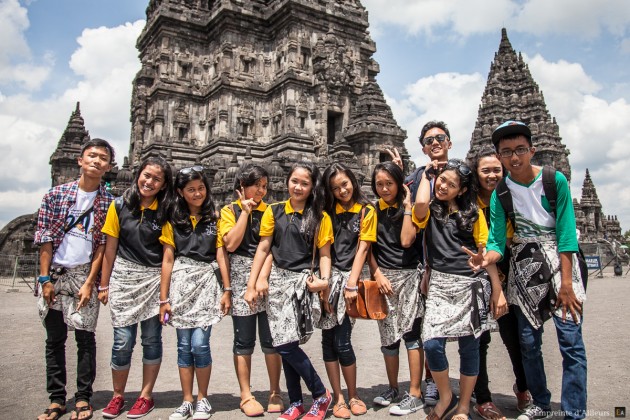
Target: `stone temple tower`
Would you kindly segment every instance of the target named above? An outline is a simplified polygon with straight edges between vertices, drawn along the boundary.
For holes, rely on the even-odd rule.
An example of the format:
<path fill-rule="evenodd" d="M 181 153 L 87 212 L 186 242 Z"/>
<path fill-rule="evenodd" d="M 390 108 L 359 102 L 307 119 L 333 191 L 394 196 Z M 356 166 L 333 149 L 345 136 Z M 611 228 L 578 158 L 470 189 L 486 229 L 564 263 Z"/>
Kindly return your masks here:
<path fill-rule="evenodd" d="M 570 183 L 571 177 L 571 170 L 568 159 L 569 151 L 562 142 L 556 120 L 549 115 L 542 92 L 532 77 L 527 64 L 523 60 L 522 55 L 515 52 L 508 38 L 506 29 L 503 28 L 499 48 L 491 64 L 486 86 L 479 107 L 477 119 L 470 144 L 469 157 L 475 156 L 477 150 L 484 144 L 492 145 L 491 140 L 492 131 L 503 122 L 510 119 L 519 120 L 528 124 L 532 132 L 533 143 L 536 148 L 536 153 L 532 161 L 535 165 L 550 165 L 563 172 Z"/>
<path fill-rule="evenodd" d="M 84 143 L 90 140 L 90 136 L 84 125 L 84 120 L 81 114 L 79 101 L 77 102 L 75 111 L 72 112 L 67 126 L 62 135 L 54 152 L 51 156 L 49 162 L 51 166 L 51 174 L 52 186 L 55 186 L 76 180 L 80 176 L 77 162 L 77 158 Z"/>
<path fill-rule="evenodd" d="M 137 42 L 142 67 L 134 80 L 131 115 L 130 167 L 135 169 L 143 157 L 155 154 L 165 155 L 176 168 L 203 163 L 212 182 L 212 194 L 220 202 L 231 197 L 233 179 L 238 166 L 247 160 L 273 169 L 275 179 L 281 179 L 293 162 L 305 157 L 323 167 L 333 160 L 347 163 L 366 183 L 376 162 L 389 158 L 384 151 L 386 147 L 397 147 L 408 158 L 403 142 L 407 135 L 397 124 L 375 79 L 380 67 L 372 57 L 377 48 L 369 35 L 367 10 L 356 0 L 151 0 L 147 9 L 147 23 Z M 268 200 L 280 199 L 284 193 L 272 185 Z"/>

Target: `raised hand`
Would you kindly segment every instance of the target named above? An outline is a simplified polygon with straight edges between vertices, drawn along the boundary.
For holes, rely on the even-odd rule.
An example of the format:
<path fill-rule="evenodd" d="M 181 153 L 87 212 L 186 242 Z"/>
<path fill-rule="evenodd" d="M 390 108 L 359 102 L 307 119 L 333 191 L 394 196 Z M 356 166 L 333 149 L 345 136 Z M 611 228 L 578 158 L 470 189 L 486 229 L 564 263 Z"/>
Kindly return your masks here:
<path fill-rule="evenodd" d="M 398 166 L 402 169 L 404 169 L 403 166 L 403 162 L 401 157 L 397 149 L 395 148 L 391 148 L 393 149 L 386 148 L 385 151 L 391 156 L 392 160 L 392 162 Z"/>
<path fill-rule="evenodd" d="M 242 186 L 240 189 L 236 189 L 235 192 L 236 192 L 241 203 L 242 210 L 247 214 L 250 214 L 253 209 L 256 208 L 257 204 L 253 199 L 245 199 L 244 189 Z"/>

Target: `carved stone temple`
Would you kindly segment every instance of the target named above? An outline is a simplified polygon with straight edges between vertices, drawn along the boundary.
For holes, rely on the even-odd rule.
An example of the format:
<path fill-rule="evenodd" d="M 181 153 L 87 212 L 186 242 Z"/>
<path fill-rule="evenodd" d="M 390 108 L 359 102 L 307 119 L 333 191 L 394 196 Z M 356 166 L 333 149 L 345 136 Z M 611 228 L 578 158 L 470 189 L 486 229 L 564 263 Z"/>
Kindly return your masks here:
<path fill-rule="evenodd" d="M 568 158 L 570 152 L 562 142 L 559 132 L 559 126 L 547 109 L 542 91 L 534 80 L 521 54 L 514 50 L 508 38 L 505 27 L 502 31 L 499 47 L 490 66 L 487 82 L 479 107 L 477 119 L 470 143 L 469 158 L 474 157 L 481 146 L 486 145 L 492 146 L 491 135 L 495 128 L 508 119 L 520 120 L 528 124 L 532 132 L 532 138 L 536 151 L 532 161 L 535 165 L 550 165 L 563 172 L 570 183 L 571 177 L 571 169 Z M 595 255 L 599 252 L 597 242 L 603 240 L 623 242 L 622 232 L 617 216 L 604 214 L 595 187 L 587 169 L 580 200 L 573 199 L 577 227 L 580 231 L 580 240 L 586 253 Z M 602 249 L 600 254 L 605 255 L 609 250 Z"/>
<path fill-rule="evenodd" d="M 163 154 L 176 169 L 202 163 L 211 179 L 213 196 L 220 203 L 232 198 L 234 177 L 240 164 L 247 161 L 261 164 L 269 169 L 271 177 L 268 201 L 284 198 L 285 177 L 291 164 L 303 158 L 313 161 L 321 168 L 333 161 L 340 161 L 353 168 L 366 185 L 373 168 L 380 161 L 389 158 L 383 149 L 394 146 L 403 151 L 406 133 L 398 126 L 375 78 L 379 71 L 378 63 L 371 57 L 377 49 L 368 32 L 368 13 L 358 0 L 151 0 L 147 9 L 147 23 L 137 42 L 142 67 L 133 83 L 131 118 L 132 128 L 129 156 L 132 169 L 147 155 Z"/>

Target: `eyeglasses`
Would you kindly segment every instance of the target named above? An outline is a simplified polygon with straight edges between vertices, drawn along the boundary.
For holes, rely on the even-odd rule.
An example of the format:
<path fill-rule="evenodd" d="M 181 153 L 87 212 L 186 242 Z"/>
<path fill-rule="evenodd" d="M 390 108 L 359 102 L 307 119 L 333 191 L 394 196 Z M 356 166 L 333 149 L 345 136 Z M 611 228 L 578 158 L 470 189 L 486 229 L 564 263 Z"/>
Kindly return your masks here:
<path fill-rule="evenodd" d="M 203 166 L 196 165 L 191 167 L 181 169 L 179 172 L 184 175 L 187 175 L 193 171 L 199 173 L 203 173 L 204 169 Z"/>
<path fill-rule="evenodd" d="M 456 159 L 450 159 L 445 166 L 444 169 L 456 169 L 461 175 L 466 176 L 470 175 L 472 171 L 469 166 L 466 165 L 462 160 Z"/>
<path fill-rule="evenodd" d="M 518 147 L 514 150 L 504 150 L 499 152 L 500 157 L 505 158 L 510 158 L 515 154 L 518 156 L 524 155 L 530 151 L 530 148 L 522 147 Z"/>
<path fill-rule="evenodd" d="M 436 140 L 440 143 L 441 143 L 448 139 L 448 136 L 445 134 L 438 134 L 438 135 L 426 137 L 420 140 L 423 145 L 426 146 L 430 145 Z"/>

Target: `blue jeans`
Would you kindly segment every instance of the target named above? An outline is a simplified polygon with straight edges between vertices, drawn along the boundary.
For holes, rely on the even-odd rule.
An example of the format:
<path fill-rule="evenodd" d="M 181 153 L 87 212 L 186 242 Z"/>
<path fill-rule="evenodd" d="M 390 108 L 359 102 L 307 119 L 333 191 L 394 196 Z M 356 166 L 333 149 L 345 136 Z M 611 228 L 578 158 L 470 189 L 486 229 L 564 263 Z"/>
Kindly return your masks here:
<path fill-rule="evenodd" d="M 245 316 L 232 316 L 234 334 L 233 355 L 251 355 L 254 351 L 256 340 L 256 326 L 258 323 L 258 334 L 262 351 L 265 354 L 275 354 L 276 352 L 273 346 L 271 334 L 266 310 L 256 314 Z"/>
<path fill-rule="evenodd" d="M 324 362 L 334 362 L 338 361 L 340 365 L 345 367 L 353 365 L 356 361 L 356 357 L 351 342 L 352 323 L 346 314 L 341 325 L 337 325 L 330 329 L 322 330 L 322 349 Z"/>
<path fill-rule="evenodd" d="M 136 340 L 138 323 L 124 327 L 114 327 L 114 342 L 112 348 L 111 368 L 114 370 L 128 370 L 130 367 L 133 350 Z M 146 320 L 140 322 L 141 332 L 141 341 L 143 348 L 143 363 L 149 365 L 160 364 L 162 356 L 162 342 L 161 337 L 162 325 L 159 321 L 159 316 L 157 315 Z"/>
<path fill-rule="evenodd" d="M 313 398 L 314 399 L 318 398 L 326 393 L 326 389 L 308 357 L 299 346 L 298 341 L 274 347 L 281 356 L 283 367 L 290 403 L 302 402 L 302 392 L 300 379 L 303 379 Z"/>
<path fill-rule="evenodd" d="M 577 325 L 572 321 L 563 322 L 560 318 L 553 316 L 560 350 L 563 360 L 563 369 L 561 403 L 561 409 L 565 415 L 565 419 L 581 419 L 585 417 L 586 411 L 587 389 L 587 364 L 585 348 L 583 341 L 581 324 Z M 543 328 L 534 329 L 518 306 L 512 306 L 517 316 L 523 362 L 527 383 L 535 404 L 545 409 L 550 408 L 551 393 L 547 388 L 547 384 L 542 353 L 542 342 Z"/>
<path fill-rule="evenodd" d="M 475 338 L 473 335 L 458 337 L 460 361 L 460 374 L 467 376 L 477 376 L 479 372 L 479 338 Z M 424 342 L 423 345 L 428 364 L 431 371 L 439 372 L 447 370 L 449 366 L 445 351 L 446 338 L 441 337 L 431 339 Z"/>
<path fill-rule="evenodd" d="M 178 367 L 185 368 L 193 366 L 197 368 L 204 368 L 209 366 L 212 362 L 210 344 L 210 339 L 212 326 L 205 328 L 176 329 L 177 337 L 177 346 L 178 360 L 177 358 Z"/>

